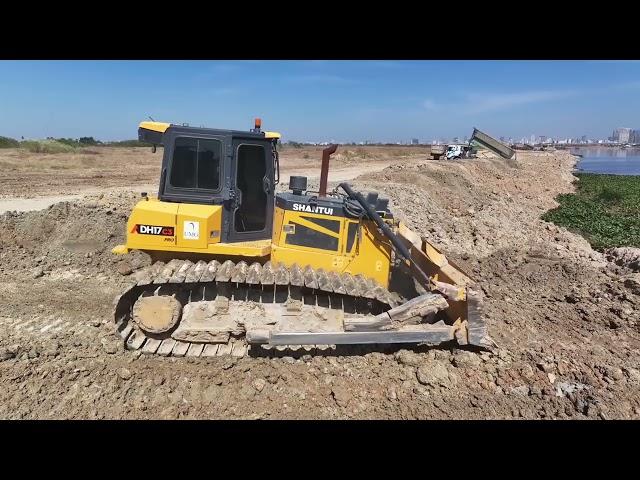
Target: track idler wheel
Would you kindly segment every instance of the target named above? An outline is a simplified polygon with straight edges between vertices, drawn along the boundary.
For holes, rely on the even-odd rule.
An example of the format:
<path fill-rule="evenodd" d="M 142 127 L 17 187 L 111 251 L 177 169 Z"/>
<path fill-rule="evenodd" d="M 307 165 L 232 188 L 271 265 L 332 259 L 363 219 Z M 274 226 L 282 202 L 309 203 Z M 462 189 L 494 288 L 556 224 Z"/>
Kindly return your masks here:
<path fill-rule="evenodd" d="M 174 328 L 180 320 L 182 309 L 180 302 L 174 296 L 150 296 L 138 298 L 133 307 L 133 319 L 138 326 L 145 332 L 153 334 L 159 334 L 167 332 Z"/>

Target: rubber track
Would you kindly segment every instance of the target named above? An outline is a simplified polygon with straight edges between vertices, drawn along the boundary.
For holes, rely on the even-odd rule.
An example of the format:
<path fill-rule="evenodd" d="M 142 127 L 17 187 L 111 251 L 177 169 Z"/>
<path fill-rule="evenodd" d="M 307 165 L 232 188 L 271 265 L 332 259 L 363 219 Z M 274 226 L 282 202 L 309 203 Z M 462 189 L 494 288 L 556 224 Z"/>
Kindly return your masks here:
<path fill-rule="evenodd" d="M 314 302 L 320 305 L 320 299 L 333 303 L 350 299 L 354 304 L 368 300 L 377 302 L 379 308 L 383 311 L 402 303 L 403 299 L 397 293 L 392 293 L 371 279 L 361 275 L 339 274 L 309 267 L 273 265 L 269 261 L 262 265 L 256 262 L 250 265 L 243 261 L 236 263 L 228 260 L 221 264 L 216 260 L 194 262 L 174 259 L 166 263 L 158 261 L 138 274 L 139 280 L 127 288 L 116 300 L 115 315 L 116 331 L 123 340 L 127 349 L 140 350 L 146 354 L 158 354 L 164 356 L 232 356 L 241 357 L 247 354 L 249 347 L 243 339 L 232 337 L 228 344 L 207 344 L 182 342 L 169 338 L 164 340 L 145 333 L 131 320 L 133 304 L 142 295 L 160 291 L 165 294 L 180 296 L 184 307 L 192 298 L 193 293 L 215 285 L 216 291 L 225 291 L 232 294 L 243 289 L 259 286 L 268 294 L 286 291 L 287 296 L 294 287 L 307 297 L 315 296 Z M 273 347 L 280 351 L 288 349 L 295 351 L 299 348 L 312 353 L 315 347 L 299 346 Z M 315 346 L 321 351 L 334 346 Z"/>

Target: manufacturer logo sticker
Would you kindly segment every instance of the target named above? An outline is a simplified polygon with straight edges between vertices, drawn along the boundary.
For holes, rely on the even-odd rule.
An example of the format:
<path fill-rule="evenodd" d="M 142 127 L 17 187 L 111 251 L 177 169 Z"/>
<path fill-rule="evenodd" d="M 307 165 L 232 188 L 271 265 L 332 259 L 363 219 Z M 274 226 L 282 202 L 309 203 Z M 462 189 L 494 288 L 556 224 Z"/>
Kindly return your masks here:
<path fill-rule="evenodd" d="M 170 226 L 158 226 L 152 225 L 136 224 L 133 229 L 131 233 L 135 233 L 149 235 L 174 236 L 174 227 Z"/>
<path fill-rule="evenodd" d="M 333 215 L 334 210 L 333 208 L 318 206 L 313 206 L 306 204 L 293 203 L 292 209 L 295 211 L 302 211 L 312 213 L 320 214 Z"/>
<path fill-rule="evenodd" d="M 199 222 L 191 221 L 184 221 L 183 235 L 184 239 L 195 240 L 199 240 Z"/>

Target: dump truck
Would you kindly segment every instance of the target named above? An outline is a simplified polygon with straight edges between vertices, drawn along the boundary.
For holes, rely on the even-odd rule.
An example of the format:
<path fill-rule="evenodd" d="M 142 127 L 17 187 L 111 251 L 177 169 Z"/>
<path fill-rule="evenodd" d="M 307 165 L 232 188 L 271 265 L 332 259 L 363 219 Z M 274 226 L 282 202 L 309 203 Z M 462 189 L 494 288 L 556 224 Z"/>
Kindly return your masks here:
<path fill-rule="evenodd" d="M 508 160 L 515 160 L 516 155 L 513 149 L 502 143 L 476 128 L 474 128 L 471 138 L 467 144 L 432 145 L 431 150 L 431 154 L 434 159 L 438 159 L 444 156 L 447 160 L 451 160 L 465 158 L 474 158 L 478 148 L 486 149 Z"/>
<path fill-rule="evenodd" d="M 468 145 L 460 145 L 448 145 L 446 151 L 446 156 L 445 154 L 447 160 L 451 160 L 465 158 L 470 158 L 475 155 L 475 151 Z"/>
<path fill-rule="evenodd" d="M 508 146 L 476 128 L 474 129 L 468 145 L 486 149 L 507 160 L 516 160 L 516 152 Z"/>
<path fill-rule="evenodd" d="M 133 283 L 115 300 L 114 327 L 126 348 L 163 356 L 242 356 L 256 352 L 302 348 L 315 353 L 341 345 L 366 344 L 392 344 L 434 345 L 449 343 L 489 348 L 493 345 L 482 314 L 482 296 L 476 283 L 434 246 L 397 219 L 378 192 L 361 193 L 345 182 L 329 192 L 327 188 L 329 161 L 338 146 L 332 145 L 323 150 L 319 191 L 309 191 L 306 177 L 291 176 L 288 191 L 275 193 L 279 178 L 278 132 L 262 131 L 259 118 L 249 131 L 200 128 L 157 122 L 141 122 L 138 131 L 140 141 L 164 147 L 157 195 L 143 194 L 128 218 L 125 244 L 116 246 L 112 253 L 123 256 L 136 249 L 148 253 L 152 260 L 151 265 L 135 273 Z"/>
<path fill-rule="evenodd" d="M 449 145 L 433 145 L 431 148 L 431 154 L 433 159 L 437 160 L 443 157 L 449 160 L 464 158 L 471 158 L 475 152 L 473 148 L 468 145 L 458 144 L 453 144 Z"/>
<path fill-rule="evenodd" d="M 445 154 L 447 146 L 445 145 L 432 145 L 431 148 L 431 155 L 433 159 L 438 160 Z"/>

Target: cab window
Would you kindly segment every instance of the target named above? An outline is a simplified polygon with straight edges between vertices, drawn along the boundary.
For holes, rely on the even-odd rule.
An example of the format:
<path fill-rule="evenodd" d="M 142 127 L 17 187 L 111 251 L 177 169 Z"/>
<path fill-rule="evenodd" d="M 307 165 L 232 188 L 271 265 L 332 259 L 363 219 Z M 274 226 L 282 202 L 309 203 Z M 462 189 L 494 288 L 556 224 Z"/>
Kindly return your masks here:
<path fill-rule="evenodd" d="M 175 141 L 171 166 L 170 185 L 176 188 L 197 189 L 215 191 L 220 189 L 220 170 L 222 151 L 222 145 L 219 140 L 181 137 L 177 137 Z"/>

